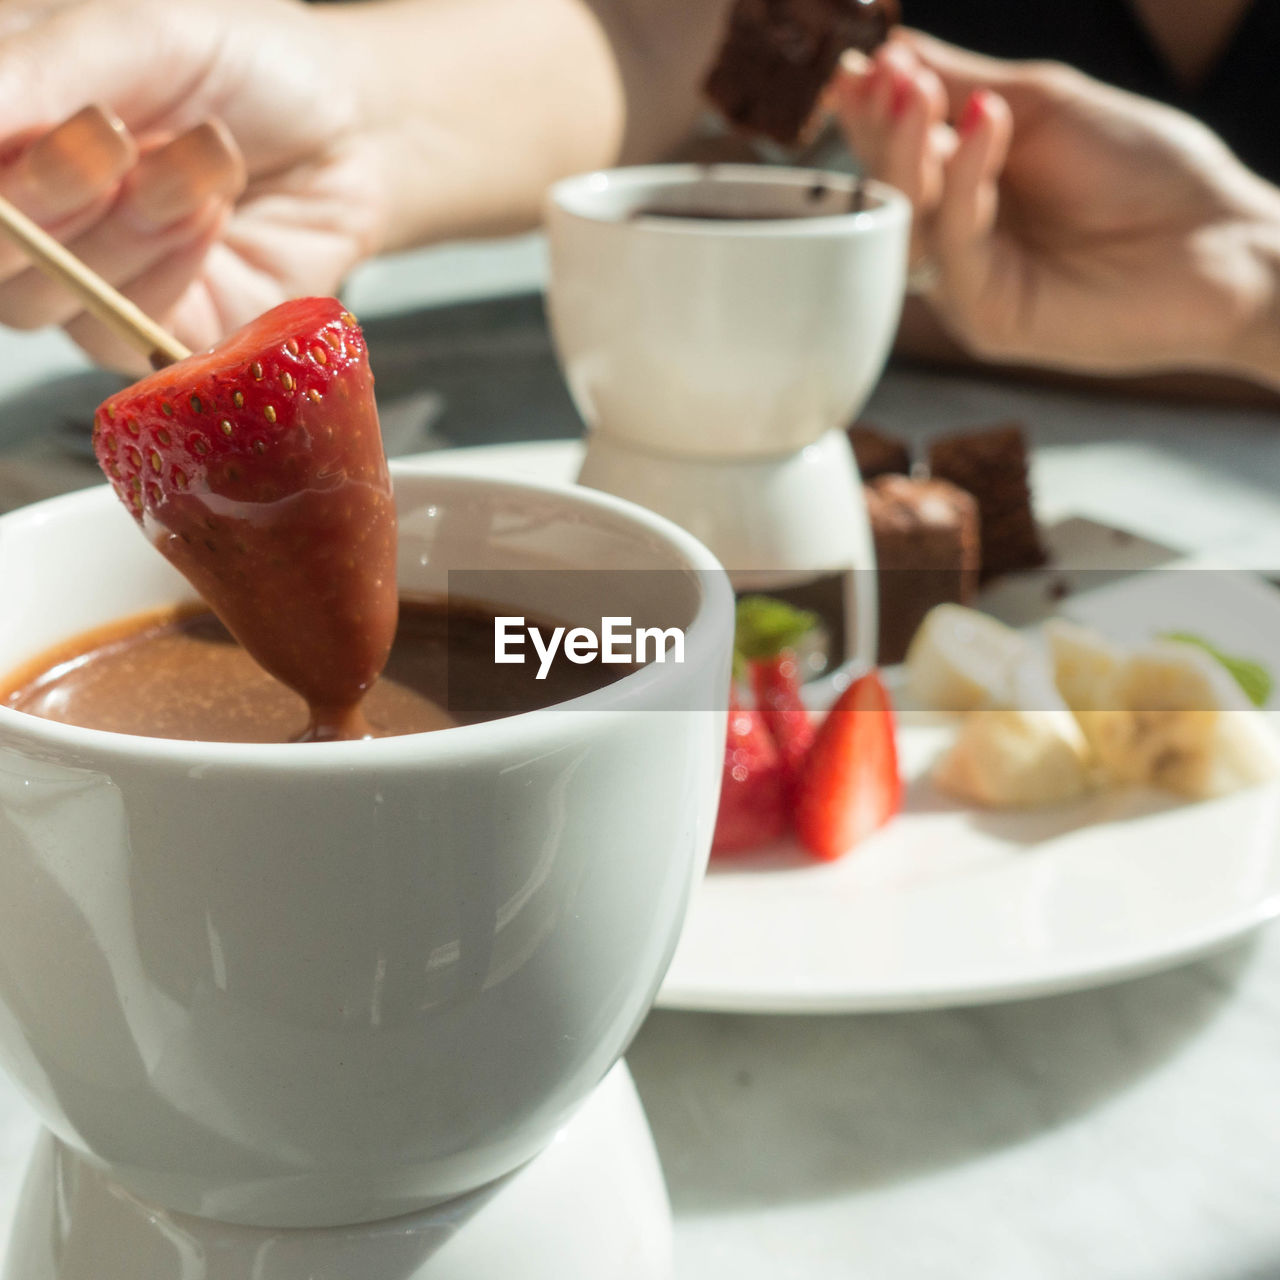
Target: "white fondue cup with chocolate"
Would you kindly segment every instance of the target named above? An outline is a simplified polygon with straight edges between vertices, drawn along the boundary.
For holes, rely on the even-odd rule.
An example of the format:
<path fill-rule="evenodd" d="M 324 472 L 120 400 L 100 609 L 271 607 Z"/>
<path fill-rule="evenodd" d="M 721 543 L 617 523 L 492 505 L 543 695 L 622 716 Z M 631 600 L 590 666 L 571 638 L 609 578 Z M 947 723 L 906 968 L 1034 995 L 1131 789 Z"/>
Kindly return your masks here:
<path fill-rule="evenodd" d="M 501 584 L 508 610 L 588 623 L 608 613 L 683 634 L 683 662 L 652 662 L 568 703 L 436 732 L 352 742 L 254 744 L 177 741 L 80 728 L 0 707 L 0 1061 L 58 1140 L 125 1189 L 158 1206 L 226 1221 L 275 1227 L 327 1226 L 388 1218 L 480 1188 L 533 1157 L 606 1075 L 638 1027 L 661 981 L 711 841 L 722 761 L 733 614 L 730 588 L 711 553 L 675 525 L 610 496 L 571 488 L 441 475 L 404 463 L 393 468 L 400 525 L 398 580 L 406 595 L 444 593 L 458 577 Z M 0 670 L 13 670 L 55 642 L 191 595 L 105 486 L 38 505 L 0 518 Z"/>

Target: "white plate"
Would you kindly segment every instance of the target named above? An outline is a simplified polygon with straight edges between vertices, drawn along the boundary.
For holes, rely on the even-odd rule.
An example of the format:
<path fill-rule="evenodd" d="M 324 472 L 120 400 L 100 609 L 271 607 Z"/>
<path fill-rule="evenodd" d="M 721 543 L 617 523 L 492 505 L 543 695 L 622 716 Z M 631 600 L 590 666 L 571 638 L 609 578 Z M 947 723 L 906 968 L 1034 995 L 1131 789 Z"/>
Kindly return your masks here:
<path fill-rule="evenodd" d="M 669 1008 L 750 1012 L 844 1012 L 942 1007 L 1028 997 L 1107 983 L 1179 963 L 1220 946 L 1280 914 L 1280 784 L 1190 805 L 1153 792 L 1113 791 L 1066 806 L 1026 813 L 986 814 L 961 807 L 932 789 L 924 775 L 949 731 L 934 719 L 905 717 L 899 743 L 908 784 L 906 810 L 892 825 L 836 864 L 816 865 L 788 846 L 714 867 L 699 890 L 658 1003 Z M 1056 528 L 1057 550 L 1077 569 L 1099 563 L 1136 570 L 1105 585 L 1086 573 L 1062 609 L 1130 641 L 1167 629 L 1192 629 L 1280 666 L 1280 594 L 1248 575 L 1218 572 L 1203 575 L 1188 593 L 1186 574 L 1144 570 L 1168 557 L 1150 543 L 1123 545 L 1097 524 L 1067 520 Z M 576 443 L 553 443 L 452 451 L 435 457 L 442 467 L 561 480 L 573 478 L 581 449 Z M 1002 592 L 1009 611 L 1026 615 L 1027 594 L 1011 584 Z"/>

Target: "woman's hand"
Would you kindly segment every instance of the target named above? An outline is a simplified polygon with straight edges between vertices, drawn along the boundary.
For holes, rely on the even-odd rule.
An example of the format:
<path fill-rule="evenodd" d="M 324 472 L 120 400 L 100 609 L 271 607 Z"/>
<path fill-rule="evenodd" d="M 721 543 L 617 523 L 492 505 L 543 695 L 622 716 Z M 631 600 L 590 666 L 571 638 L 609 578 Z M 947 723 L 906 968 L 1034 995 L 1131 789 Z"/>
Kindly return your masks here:
<path fill-rule="evenodd" d="M 373 139 L 360 131 L 356 97 L 342 66 L 342 50 L 313 10 L 290 0 L 86 0 L 58 3 L 12 0 L 0 6 L 0 190 L 191 347 L 199 349 L 288 295 L 332 292 L 349 269 L 378 245 L 384 211 L 380 203 Z M 16 249 L 0 245 L 0 323 L 26 328 L 59 323 L 98 361 L 138 368 L 138 358 L 85 313 L 71 295 L 27 266 Z"/>
<path fill-rule="evenodd" d="M 964 347 L 985 360 L 1032 363 L 1099 373 L 1139 372 L 1178 367 L 1229 370 L 1280 383 L 1280 193 L 1244 168 L 1211 132 L 1183 113 L 1109 87 L 1057 64 L 1003 62 L 972 55 L 917 33 L 903 33 L 870 60 L 849 59 L 832 84 L 829 99 L 850 144 L 872 174 L 902 189 L 916 205 L 913 253 L 922 290 L 943 324 Z"/>

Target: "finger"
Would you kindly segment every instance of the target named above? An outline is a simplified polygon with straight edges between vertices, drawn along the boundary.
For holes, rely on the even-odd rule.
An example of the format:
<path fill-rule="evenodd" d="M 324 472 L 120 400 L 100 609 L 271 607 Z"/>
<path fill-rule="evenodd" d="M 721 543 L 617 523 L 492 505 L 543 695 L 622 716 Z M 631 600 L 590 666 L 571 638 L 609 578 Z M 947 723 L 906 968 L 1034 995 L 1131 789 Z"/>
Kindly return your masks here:
<path fill-rule="evenodd" d="M 177 333 L 174 320 L 189 292 L 200 287 L 200 275 L 212 247 L 216 246 L 232 213 L 231 203 L 215 201 L 208 223 L 199 235 L 154 265 L 140 276 L 122 287 L 121 291 L 146 313 L 195 350 L 211 344 L 203 340 L 205 334 Z M 65 326 L 67 333 L 97 364 L 135 374 L 145 373 L 149 368 L 146 358 L 87 313 L 81 312 Z"/>
<path fill-rule="evenodd" d="M 148 233 L 178 222 L 207 199 L 218 196 L 233 201 L 244 192 L 248 178 L 243 155 L 229 129 L 221 120 L 209 119 L 148 152 L 125 183 L 120 204 L 142 232 Z"/>
<path fill-rule="evenodd" d="M 1001 60 L 962 49 L 919 31 L 903 29 L 895 38 L 894 43 L 900 43 L 910 50 L 915 57 L 937 75 L 947 97 L 951 116 L 958 119 L 975 92 L 985 87 L 996 90 L 1016 107 L 1026 91 L 1028 64 L 1024 62 Z"/>
<path fill-rule="evenodd" d="M 0 28 L 0 117 L 4 137 L 12 137 L 62 118 L 72 108 L 87 101 L 109 104 L 131 128 L 139 129 L 175 109 L 175 87 L 190 73 L 190 48 L 212 48 L 216 33 L 211 28 L 206 42 L 200 23 L 212 28 L 216 18 L 191 5 L 190 22 L 182 32 L 166 31 L 142 6 L 74 2 L 51 4 L 27 14 L 29 21 Z M 154 64 L 157 57 L 167 59 L 159 70 Z"/>
<path fill-rule="evenodd" d="M 187 243 L 204 235 L 212 202 L 233 201 L 244 190 L 245 174 L 242 160 L 225 127 L 209 121 L 145 155 L 126 180 L 111 211 L 86 232 L 71 241 L 68 247 L 77 257 L 113 285 L 135 279 Z M 30 267 L 0 286 L 0 322 L 20 329 L 67 323 L 81 308 L 78 299 L 59 282 Z"/>
<path fill-rule="evenodd" d="M 64 241 L 82 232 L 111 205 L 123 178 L 137 160 L 137 145 L 119 118 L 99 105 L 84 108 L 58 126 L 31 139 L 13 161 L 0 170 L 0 193 L 29 217 Z M 27 260 L 23 252 L 7 240 L 0 240 L 0 281 L 26 267 Z"/>
<path fill-rule="evenodd" d="M 32 218 L 47 226 L 71 215 L 113 190 L 138 157 L 137 146 L 120 117 L 99 104 L 90 104 L 30 142 L 0 181 L 0 190 Z"/>
<path fill-rule="evenodd" d="M 943 115 L 936 108 L 936 96 L 932 90 L 940 87 L 932 73 L 920 69 L 911 75 L 897 73 L 891 105 L 891 117 L 883 171 L 884 180 L 908 195 L 921 214 L 930 214 L 938 197 L 941 181 L 941 167 L 931 149 L 931 137 L 934 127 L 942 123 Z M 932 82 L 932 86 L 923 82 L 926 74 Z"/>
<path fill-rule="evenodd" d="M 946 97 L 938 77 L 904 50 L 883 62 L 883 73 L 890 79 L 889 118 L 882 131 L 875 127 L 864 109 L 867 79 L 876 73 L 864 58 L 850 59 L 835 89 L 832 106 L 852 149 L 864 158 L 867 172 L 899 189 L 914 205 L 912 261 L 918 261 L 924 252 L 922 230 L 940 199 L 943 165 L 954 147 L 954 133 L 945 125 Z"/>
<path fill-rule="evenodd" d="M 850 148 L 860 160 L 865 173 L 900 186 L 904 185 L 902 169 L 890 174 L 890 141 L 898 122 L 910 109 L 915 92 L 912 79 L 920 70 L 919 64 L 907 50 L 884 45 L 870 58 L 856 50 L 848 51 L 842 58 L 828 93 L 827 104 L 837 118 Z"/>
<path fill-rule="evenodd" d="M 978 90 L 969 98 L 957 127 L 958 141 L 954 154 L 946 166 L 943 191 L 933 226 L 934 249 L 946 288 L 963 295 L 971 294 L 979 287 L 989 256 L 998 210 L 998 178 L 1005 161 L 1012 133 L 1012 113 L 1003 98 L 988 90 Z"/>
<path fill-rule="evenodd" d="M 278 303 L 290 293 L 300 291 L 301 283 L 296 290 L 272 271 L 280 271 L 280 260 L 268 251 L 259 251 L 261 246 L 249 243 L 254 237 L 241 233 L 238 225 L 244 220 L 239 210 L 223 237 L 209 252 L 205 276 L 209 297 L 216 311 L 221 333 L 234 331 Z"/>
<path fill-rule="evenodd" d="M 1021 78 L 1024 64 L 1018 61 L 996 58 L 965 49 L 918 30 L 903 27 L 895 34 L 894 43 L 901 43 L 923 64 L 928 66 L 940 76 L 950 96 L 958 96 L 964 101 L 978 88 L 1012 83 Z"/>
<path fill-rule="evenodd" d="M 164 326 L 192 351 L 205 351 L 219 341 L 230 331 L 219 310 L 210 285 L 211 256 L 219 246 L 214 243 L 200 268 L 200 274 L 181 295 L 166 317 Z"/>
<path fill-rule="evenodd" d="M 845 55 L 826 93 L 825 105 L 838 124 L 849 149 L 858 160 L 864 173 L 874 177 L 880 171 L 884 144 L 883 127 L 875 120 L 871 105 L 872 89 L 881 71 L 864 55 L 853 50 L 857 58 Z"/>
<path fill-rule="evenodd" d="M 872 78 L 868 95 L 868 109 L 871 120 L 878 129 L 883 129 L 887 124 L 889 118 L 894 89 L 893 68 L 885 58 L 883 46 L 872 59 Z"/>
<path fill-rule="evenodd" d="M 949 98 L 940 77 L 930 68 L 921 63 L 915 74 L 918 86 L 926 102 L 930 121 L 936 124 L 942 124 L 947 121 L 950 110 Z"/>

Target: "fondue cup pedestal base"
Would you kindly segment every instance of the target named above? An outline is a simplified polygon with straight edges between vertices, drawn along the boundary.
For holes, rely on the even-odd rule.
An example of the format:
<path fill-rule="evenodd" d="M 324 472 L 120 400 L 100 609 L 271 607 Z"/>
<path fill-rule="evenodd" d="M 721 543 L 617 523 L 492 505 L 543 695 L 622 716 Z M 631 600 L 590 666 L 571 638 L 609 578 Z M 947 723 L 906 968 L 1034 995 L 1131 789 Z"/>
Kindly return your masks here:
<path fill-rule="evenodd" d="M 781 455 L 707 458 L 647 450 L 603 430 L 590 431 L 578 483 L 630 500 L 679 524 L 708 546 L 727 569 L 736 591 L 770 593 L 832 574 L 848 573 L 845 609 L 849 648 L 836 661 L 864 669 L 875 662 L 877 600 L 874 577 L 874 551 L 860 478 L 846 432 L 833 428 L 803 447 Z"/>
<path fill-rule="evenodd" d="M 278 1230 L 231 1225 L 171 1212 L 139 1200 L 45 1132 L 38 1141 L 23 1185 L 3 1280 L 324 1280 L 479 1280 L 517 1275 L 523 1280 L 671 1280 L 671 1218 L 663 1179 L 647 1122 L 626 1066 L 621 1062 L 535 1159 L 495 1184 L 431 1209 L 386 1221 L 347 1227 Z"/>

